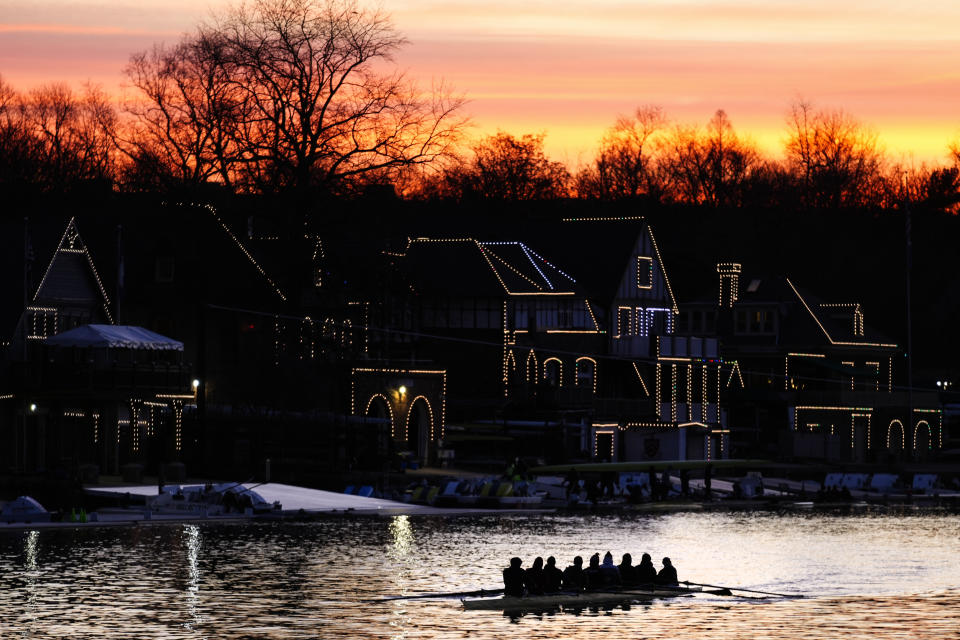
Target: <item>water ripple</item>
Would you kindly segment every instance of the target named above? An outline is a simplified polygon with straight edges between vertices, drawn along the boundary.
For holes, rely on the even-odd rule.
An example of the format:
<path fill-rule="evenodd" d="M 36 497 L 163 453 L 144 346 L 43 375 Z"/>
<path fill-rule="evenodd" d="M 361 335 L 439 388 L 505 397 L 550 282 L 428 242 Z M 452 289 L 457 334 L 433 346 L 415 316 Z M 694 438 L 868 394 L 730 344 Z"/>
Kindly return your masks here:
<path fill-rule="evenodd" d="M 5 585 L 0 594 L 0 637 L 205 639 L 210 638 L 434 638 L 585 638 L 597 634 L 636 638 L 787 639 L 960 638 L 960 572 L 956 560 L 960 551 L 960 517 L 951 513 L 906 511 L 856 514 L 695 513 L 642 516 L 490 516 L 446 519 L 400 516 L 389 518 L 345 518 L 312 523 L 236 525 L 153 525 L 125 528 L 32 531 L 0 535 L 0 567 Z M 808 596 L 801 599 L 746 599 L 707 595 L 628 606 L 569 609 L 517 616 L 488 611 L 463 611 L 456 599 L 368 602 L 383 596 L 499 587 L 499 572 L 510 556 L 520 555 L 528 565 L 535 556 L 555 555 L 562 567 L 574 556 L 606 551 L 672 557 L 683 579 Z"/>

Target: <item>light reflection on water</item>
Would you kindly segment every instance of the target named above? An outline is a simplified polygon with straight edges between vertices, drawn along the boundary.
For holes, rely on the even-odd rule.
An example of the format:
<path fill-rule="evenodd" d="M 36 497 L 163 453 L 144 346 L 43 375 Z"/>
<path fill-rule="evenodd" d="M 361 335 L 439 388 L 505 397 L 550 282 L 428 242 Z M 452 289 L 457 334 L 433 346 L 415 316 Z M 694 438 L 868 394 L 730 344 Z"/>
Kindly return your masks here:
<path fill-rule="evenodd" d="M 448 519 L 411 517 L 338 519 L 311 523 L 236 525 L 176 525 L 7 533 L 0 536 L 0 637 L 192 638 L 573 638 L 608 632 L 614 637 L 739 639 L 744 638 L 960 638 L 960 515 L 945 513 L 904 511 L 860 514 L 688 513 L 640 516 L 492 516 Z M 555 555 L 563 567 L 575 556 L 610 551 L 615 554 L 650 552 L 656 560 L 669 554 L 684 580 L 806 595 L 806 599 L 744 599 L 705 595 L 638 605 L 510 617 L 491 611 L 464 612 L 456 599 L 368 602 L 383 596 L 499 587 L 499 572 L 510 556 L 520 555 L 528 566 L 535 556 Z"/>

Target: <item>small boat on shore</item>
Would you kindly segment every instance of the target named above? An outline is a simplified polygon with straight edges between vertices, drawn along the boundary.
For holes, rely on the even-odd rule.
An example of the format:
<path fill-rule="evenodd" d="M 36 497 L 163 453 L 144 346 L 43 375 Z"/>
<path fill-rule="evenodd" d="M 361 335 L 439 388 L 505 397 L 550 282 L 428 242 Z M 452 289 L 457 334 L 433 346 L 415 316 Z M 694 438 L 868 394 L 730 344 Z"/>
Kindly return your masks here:
<path fill-rule="evenodd" d="M 52 518 L 51 513 L 44 508 L 41 504 L 31 497 L 27 496 L 21 496 L 16 499 L 4 504 L 2 510 L 0 510 L 0 521 L 10 524 L 15 523 L 41 523 L 50 522 Z"/>
<path fill-rule="evenodd" d="M 465 610 L 534 611 L 552 609 L 560 606 L 570 608 L 591 606 L 609 603 L 619 603 L 671 597 L 686 596 L 703 591 L 701 587 L 679 587 L 658 586 L 649 588 L 627 588 L 620 590 L 575 593 L 565 592 L 533 596 L 519 597 L 510 596 L 467 599 L 461 600 Z"/>

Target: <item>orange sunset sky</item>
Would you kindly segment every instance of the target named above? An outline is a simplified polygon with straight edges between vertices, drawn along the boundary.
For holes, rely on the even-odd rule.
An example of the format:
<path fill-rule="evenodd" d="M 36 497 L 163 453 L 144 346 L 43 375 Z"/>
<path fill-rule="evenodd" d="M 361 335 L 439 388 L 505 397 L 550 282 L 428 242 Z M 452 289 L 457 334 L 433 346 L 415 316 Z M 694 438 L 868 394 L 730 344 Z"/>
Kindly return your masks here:
<path fill-rule="evenodd" d="M 737 130 L 752 137 L 767 152 L 779 154 L 788 104 L 800 96 L 820 106 L 844 108 L 877 131 L 891 158 L 940 164 L 946 161 L 946 144 L 960 135 L 960 1 L 928 0 L 917 3 L 882 0 L 737 1 L 683 0 L 504 1 L 500 0 L 397 0 L 380 3 L 411 43 L 398 54 L 398 63 L 425 85 L 441 78 L 468 97 L 475 135 L 502 129 L 515 134 L 545 132 L 548 153 L 572 166 L 590 159 L 602 133 L 616 118 L 642 104 L 660 104 L 674 121 L 704 124 L 716 109 L 725 109 Z M 0 0 L 0 74 L 18 90 L 61 79 L 77 87 L 88 78 L 120 96 L 123 68 L 130 54 L 160 41 L 173 42 L 227 0 Z"/>

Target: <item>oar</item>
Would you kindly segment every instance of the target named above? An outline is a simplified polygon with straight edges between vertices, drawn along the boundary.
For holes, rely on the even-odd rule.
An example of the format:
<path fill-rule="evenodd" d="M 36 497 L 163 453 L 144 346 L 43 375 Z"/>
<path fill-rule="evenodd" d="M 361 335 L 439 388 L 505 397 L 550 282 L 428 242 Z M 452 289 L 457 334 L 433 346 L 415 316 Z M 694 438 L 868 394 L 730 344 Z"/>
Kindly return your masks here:
<path fill-rule="evenodd" d="M 482 589 L 470 591 L 420 594 L 391 596 L 373 600 L 368 600 L 365 602 L 384 602 L 397 600 L 412 599 L 446 598 L 457 597 L 481 597 L 502 595 L 504 591 L 503 587 L 498 589 Z"/>
<path fill-rule="evenodd" d="M 682 581 L 683 584 L 705 587 L 729 591 L 736 591 L 761 594 L 766 595 L 787 598 L 802 598 L 805 596 L 798 594 L 787 594 L 770 592 L 743 588 L 735 587 L 729 587 L 717 585 L 691 582 L 687 581 Z M 718 595 L 727 595 L 722 593 L 717 594 Z"/>

